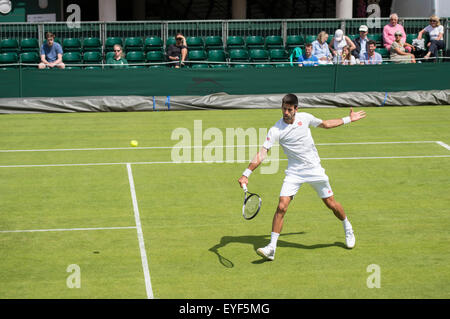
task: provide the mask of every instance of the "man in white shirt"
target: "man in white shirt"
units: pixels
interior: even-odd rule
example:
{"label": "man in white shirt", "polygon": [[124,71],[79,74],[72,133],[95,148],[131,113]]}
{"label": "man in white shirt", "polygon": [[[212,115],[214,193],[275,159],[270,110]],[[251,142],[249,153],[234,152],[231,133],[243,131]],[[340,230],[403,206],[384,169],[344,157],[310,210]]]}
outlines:
{"label": "man in white shirt", "polygon": [[278,206],[274,216],[272,225],[271,242],[266,246],[257,250],[257,254],[269,260],[274,260],[277,241],[282,229],[285,214],[290,203],[303,183],[307,183],[312,186],[328,208],[332,210],[335,216],[342,221],[344,228],[347,248],[353,248],[355,244],[355,239],[352,228],[340,203],[335,200],[329,183],[329,179],[320,163],[320,159],[311,134],[310,127],[333,128],[359,120],[366,116],[365,111],[354,112],[351,108],[350,115],[341,119],[321,120],[308,113],[298,112],[298,97],[293,94],[287,94],[282,101],[282,112],[283,116],[269,131],[263,146],[253,159],[238,181],[241,186],[248,183],[248,177],[261,163],[275,142],[280,144],[288,158],[288,166],[285,172],[286,174],[280,194]]}

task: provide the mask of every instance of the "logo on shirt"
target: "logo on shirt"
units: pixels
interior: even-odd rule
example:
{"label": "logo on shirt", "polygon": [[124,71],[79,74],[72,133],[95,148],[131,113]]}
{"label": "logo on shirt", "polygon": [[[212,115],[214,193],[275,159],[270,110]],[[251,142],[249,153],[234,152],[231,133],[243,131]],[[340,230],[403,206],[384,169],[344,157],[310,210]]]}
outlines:
{"label": "logo on shirt", "polygon": [[300,120],[298,123],[298,126],[302,126],[302,122]]}
{"label": "logo on shirt", "polygon": [[265,139],[268,141],[270,141],[270,138],[268,137]]}

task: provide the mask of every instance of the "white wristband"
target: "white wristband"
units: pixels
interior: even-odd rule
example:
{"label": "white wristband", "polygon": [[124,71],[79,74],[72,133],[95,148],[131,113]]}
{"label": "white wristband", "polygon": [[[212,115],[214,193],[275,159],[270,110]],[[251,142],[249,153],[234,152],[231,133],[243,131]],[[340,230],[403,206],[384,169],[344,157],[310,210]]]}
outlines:
{"label": "white wristband", "polygon": [[247,177],[248,178],[251,174],[252,172],[253,171],[247,168],[242,174],[242,175]]}
{"label": "white wristband", "polygon": [[351,121],[350,116],[349,116],[342,118],[343,122],[344,125],[350,123],[351,123]]}

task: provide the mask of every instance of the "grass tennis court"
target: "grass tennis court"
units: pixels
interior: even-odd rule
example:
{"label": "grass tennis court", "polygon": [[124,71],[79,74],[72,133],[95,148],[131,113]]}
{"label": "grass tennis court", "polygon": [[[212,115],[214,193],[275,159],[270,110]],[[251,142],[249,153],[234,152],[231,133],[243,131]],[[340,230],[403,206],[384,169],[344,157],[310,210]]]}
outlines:
{"label": "grass tennis court", "polygon": [[[170,139],[175,128],[186,128],[193,133],[194,120],[202,120],[202,129],[218,128],[225,138],[227,128],[270,128],[281,116],[280,110],[253,110],[5,115],[0,117],[0,266],[0,298],[159,298],[163,299],[232,298],[450,298],[449,206],[450,202],[450,106],[420,107],[401,107],[365,108],[367,119],[331,130],[312,129],[314,139],[337,200],[342,203],[355,231],[356,247],[352,250],[345,249],[343,226],[324,205],[310,186],[304,184],[289,208],[274,262],[264,262],[254,251],[269,241],[272,220],[287,163],[280,149],[279,168],[275,174],[252,173],[248,189],[261,195],[263,202],[262,210],[255,219],[246,222],[241,215],[243,192],[236,182],[248,162],[203,163],[195,161],[193,147],[191,162],[174,164],[171,160],[172,147],[179,141]],[[304,109],[321,119],[340,118],[348,114],[348,109]],[[368,265],[379,265],[381,288],[367,288]],[[80,288],[67,288],[68,265],[79,265]],[[134,139],[139,141],[139,147],[131,149],[129,142]]]}

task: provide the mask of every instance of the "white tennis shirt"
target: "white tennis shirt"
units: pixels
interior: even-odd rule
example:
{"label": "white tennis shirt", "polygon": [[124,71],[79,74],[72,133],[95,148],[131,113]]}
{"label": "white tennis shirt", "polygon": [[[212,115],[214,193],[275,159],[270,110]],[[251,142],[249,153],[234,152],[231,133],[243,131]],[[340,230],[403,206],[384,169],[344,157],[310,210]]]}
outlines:
{"label": "white tennis shirt", "polygon": [[301,112],[297,112],[293,124],[286,124],[282,117],[274,126],[270,128],[263,146],[268,150],[277,142],[282,146],[284,152],[288,158],[288,166],[285,174],[292,173],[297,174],[306,169],[310,169],[320,167],[320,159],[311,134],[310,127],[316,127],[322,123],[322,120],[315,117],[309,113]]}

